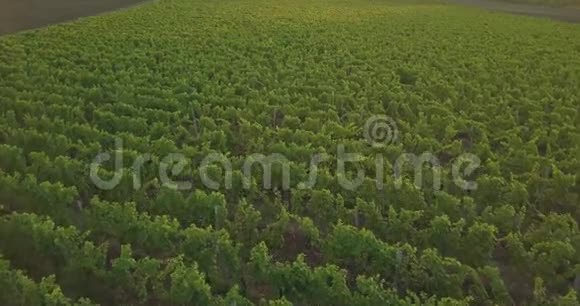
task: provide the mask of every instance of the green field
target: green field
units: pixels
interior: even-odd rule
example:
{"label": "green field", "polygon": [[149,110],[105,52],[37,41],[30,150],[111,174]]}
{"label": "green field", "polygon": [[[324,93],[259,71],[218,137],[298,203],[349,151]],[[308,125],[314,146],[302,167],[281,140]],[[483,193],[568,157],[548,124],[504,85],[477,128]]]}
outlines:
{"label": "green field", "polygon": [[[438,3],[351,0],[239,1],[159,0],[126,10],[0,38],[0,305],[398,305],[579,305],[580,279],[580,26]],[[271,179],[257,164],[247,176],[245,164],[257,155],[285,157],[286,161],[273,166]],[[422,165],[397,167],[401,157],[426,155],[439,166]],[[357,162],[340,167],[341,151],[358,154]],[[368,130],[375,118],[390,118],[380,130]],[[116,176],[120,179],[110,189],[95,181]],[[314,155],[325,153],[327,158],[314,169],[310,166]],[[354,181],[362,170],[365,178],[355,187],[344,185],[345,180]],[[109,160],[95,167],[98,154],[109,153]],[[303,183],[316,171],[317,181],[307,189]],[[470,189],[455,180],[458,175],[475,184]],[[467,160],[480,165],[467,170],[460,162]],[[283,176],[287,165],[290,179],[287,186]],[[122,157],[123,165],[115,165],[114,157]]]}

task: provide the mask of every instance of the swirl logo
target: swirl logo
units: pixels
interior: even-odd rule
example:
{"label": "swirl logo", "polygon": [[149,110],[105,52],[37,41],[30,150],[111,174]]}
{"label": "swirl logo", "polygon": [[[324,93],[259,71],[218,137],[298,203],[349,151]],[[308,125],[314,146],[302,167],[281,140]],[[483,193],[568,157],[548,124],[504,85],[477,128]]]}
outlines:
{"label": "swirl logo", "polygon": [[364,136],[367,142],[373,146],[377,148],[384,147],[388,145],[397,141],[398,137],[398,129],[395,121],[391,118],[387,116],[383,115],[375,115],[367,120],[364,129]]}

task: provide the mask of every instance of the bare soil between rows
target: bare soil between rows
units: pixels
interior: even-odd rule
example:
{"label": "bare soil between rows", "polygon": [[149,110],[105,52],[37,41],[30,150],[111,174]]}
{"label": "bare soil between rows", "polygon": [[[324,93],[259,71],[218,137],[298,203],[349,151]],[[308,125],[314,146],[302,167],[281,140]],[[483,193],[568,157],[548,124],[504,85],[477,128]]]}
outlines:
{"label": "bare soil between rows", "polygon": [[81,17],[85,17],[95,15],[114,10],[131,6],[144,1],[145,0],[0,0],[0,35],[38,28],[53,24],[74,20]]}
{"label": "bare soil between rows", "polygon": [[537,17],[548,18],[556,20],[574,23],[580,23],[580,8],[562,7],[549,7],[537,5],[514,3],[491,0],[447,0],[452,3],[453,3],[479,7],[495,11],[505,12],[507,13]]}

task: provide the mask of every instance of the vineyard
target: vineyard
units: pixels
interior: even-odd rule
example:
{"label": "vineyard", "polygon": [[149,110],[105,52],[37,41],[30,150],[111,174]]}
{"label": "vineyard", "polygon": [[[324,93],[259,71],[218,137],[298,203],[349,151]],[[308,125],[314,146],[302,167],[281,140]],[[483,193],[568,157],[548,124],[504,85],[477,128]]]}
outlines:
{"label": "vineyard", "polygon": [[[0,305],[579,305],[580,299],[580,26],[440,3],[355,0],[276,1],[260,0],[158,0],[120,11],[36,30],[0,37]],[[387,119],[382,131],[369,129],[373,118]],[[401,167],[402,155],[410,160],[428,158],[417,168],[410,162]],[[344,152],[358,156],[343,164]],[[278,157],[270,165],[267,157]]]}

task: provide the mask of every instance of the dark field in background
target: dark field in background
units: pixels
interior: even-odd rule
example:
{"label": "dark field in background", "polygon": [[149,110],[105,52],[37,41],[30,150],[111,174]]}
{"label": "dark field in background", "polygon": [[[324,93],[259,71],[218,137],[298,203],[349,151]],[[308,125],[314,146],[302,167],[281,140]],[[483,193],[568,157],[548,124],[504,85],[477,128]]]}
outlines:
{"label": "dark field in background", "polygon": [[[73,20],[77,18],[89,16],[133,5],[145,0],[0,0],[0,35],[37,28],[57,23]],[[580,9],[543,7],[534,5],[511,3],[489,0],[450,0],[450,2],[478,6],[493,10],[502,11],[511,13],[541,17],[545,17],[570,22],[580,22]]]}
{"label": "dark field in background", "polygon": [[450,0],[450,2],[455,3],[476,6],[492,10],[515,14],[533,16],[575,23],[580,23],[580,8],[562,7],[551,7],[532,4],[518,3],[504,1],[488,0]]}
{"label": "dark field in background", "polygon": [[67,21],[82,17],[93,15],[120,8],[130,6],[143,1],[144,0],[0,0],[0,35],[41,27],[48,25]]}

